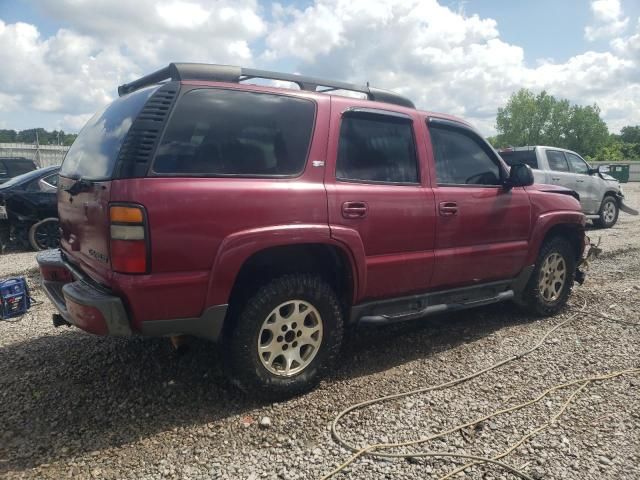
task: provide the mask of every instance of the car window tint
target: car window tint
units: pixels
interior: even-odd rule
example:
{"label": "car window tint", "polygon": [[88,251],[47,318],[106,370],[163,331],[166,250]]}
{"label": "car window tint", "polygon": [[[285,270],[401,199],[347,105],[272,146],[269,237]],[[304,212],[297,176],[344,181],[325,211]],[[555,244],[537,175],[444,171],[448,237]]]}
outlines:
{"label": "car window tint", "polygon": [[407,119],[359,112],[345,115],[342,119],[336,168],[336,178],[343,180],[349,180],[394,183],[418,183],[418,171],[416,153],[411,120]]}
{"label": "car window tint", "polygon": [[577,155],[566,152],[564,152],[569,162],[572,171],[579,174],[588,174],[589,168],[585,161]]}
{"label": "car window tint", "polygon": [[288,176],[298,174],[304,169],[315,117],[315,104],[308,100],[280,95],[218,89],[196,89],[184,95],[176,107],[156,155],[153,171],[160,174],[208,176],[223,175],[268,176]]}
{"label": "car window tint", "polygon": [[547,150],[547,158],[549,165],[549,169],[556,171],[568,172],[569,168],[565,157],[563,152],[559,151],[555,151]]}
{"label": "car window tint", "polygon": [[60,172],[64,177],[81,178],[94,180],[110,178],[113,172],[120,149],[134,121],[150,97],[159,87],[154,85],[117,98],[103,110],[95,114],[85,125],[71,146],[64,159]]}
{"label": "car window tint", "polygon": [[30,162],[18,161],[20,162],[10,162],[9,167],[11,176],[17,176],[34,170],[35,166]]}
{"label": "car window tint", "polygon": [[537,158],[536,154],[534,150],[524,150],[520,151],[500,151],[499,154],[507,164],[507,165],[512,166],[516,164],[521,164],[523,163],[529,165],[533,169],[538,169],[538,165]]}
{"label": "car window tint", "polygon": [[436,167],[436,173],[438,184],[444,184],[463,185],[467,184],[480,185],[501,185],[500,167],[491,157],[482,142],[471,133],[448,128],[437,127],[432,125],[430,131],[434,151]]}

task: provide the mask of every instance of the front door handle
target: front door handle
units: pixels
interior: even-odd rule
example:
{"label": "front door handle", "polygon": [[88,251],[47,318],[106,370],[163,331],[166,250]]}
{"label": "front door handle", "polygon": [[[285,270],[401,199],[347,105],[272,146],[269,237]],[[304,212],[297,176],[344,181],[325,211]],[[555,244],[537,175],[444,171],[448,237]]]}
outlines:
{"label": "front door handle", "polygon": [[579,179],[575,180],[578,182],[576,183],[584,183],[584,180]]}
{"label": "front door handle", "polygon": [[439,212],[441,216],[452,216],[457,214],[458,212],[458,206],[456,202],[446,201],[444,202],[440,202],[439,207]]}
{"label": "front door handle", "polygon": [[368,206],[366,202],[360,201],[347,201],[342,204],[342,216],[349,219],[358,218],[363,218],[367,216],[368,210]]}
{"label": "front door handle", "polygon": [[552,177],[551,180],[554,181],[560,181],[560,178],[558,177]]}

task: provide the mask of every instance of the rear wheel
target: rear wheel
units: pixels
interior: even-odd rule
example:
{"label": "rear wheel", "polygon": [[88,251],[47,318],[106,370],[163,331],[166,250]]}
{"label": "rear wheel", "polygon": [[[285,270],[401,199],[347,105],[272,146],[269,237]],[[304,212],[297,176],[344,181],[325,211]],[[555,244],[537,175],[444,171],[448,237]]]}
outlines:
{"label": "rear wheel", "polygon": [[619,209],[618,204],[615,198],[607,194],[604,199],[600,209],[599,218],[593,222],[595,225],[602,228],[610,228],[614,226],[617,221],[619,213]]}
{"label": "rear wheel", "polygon": [[38,222],[31,226],[29,230],[29,243],[32,248],[37,251],[55,248],[58,248],[60,243],[59,219],[51,217]]}
{"label": "rear wheel", "polygon": [[227,351],[225,357],[227,372],[233,382],[242,389],[268,398],[285,398],[308,390],[317,384],[323,374],[333,363],[338,355],[343,335],[343,319],[339,301],[332,287],[319,277],[306,274],[294,274],[277,278],[261,288],[247,301],[234,321],[235,325],[225,344]]}
{"label": "rear wheel", "polygon": [[572,244],[562,237],[554,237],[544,243],[540,250],[535,266],[525,291],[523,300],[526,306],[532,313],[542,316],[549,316],[555,314],[563,308],[567,301],[574,282],[576,265],[576,256]]}

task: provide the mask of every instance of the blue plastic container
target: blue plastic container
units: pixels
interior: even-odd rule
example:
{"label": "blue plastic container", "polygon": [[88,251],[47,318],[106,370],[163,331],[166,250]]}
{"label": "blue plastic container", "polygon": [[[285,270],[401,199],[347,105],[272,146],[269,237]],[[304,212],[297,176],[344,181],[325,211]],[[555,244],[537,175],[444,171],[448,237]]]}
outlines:
{"label": "blue plastic container", "polygon": [[31,305],[31,301],[26,280],[22,277],[16,277],[3,280],[0,280],[0,319],[4,320],[25,314]]}

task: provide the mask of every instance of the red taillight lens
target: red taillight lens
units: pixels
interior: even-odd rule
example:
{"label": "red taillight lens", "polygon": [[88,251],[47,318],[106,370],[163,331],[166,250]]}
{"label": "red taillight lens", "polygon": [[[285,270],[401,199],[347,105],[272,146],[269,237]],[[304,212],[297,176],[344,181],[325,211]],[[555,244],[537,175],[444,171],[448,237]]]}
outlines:
{"label": "red taillight lens", "polygon": [[124,273],[146,273],[148,269],[148,260],[149,249],[146,231],[146,216],[142,206],[114,205],[110,207],[110,234],[111,240],[110,244],[112,269],[117,272]]}

